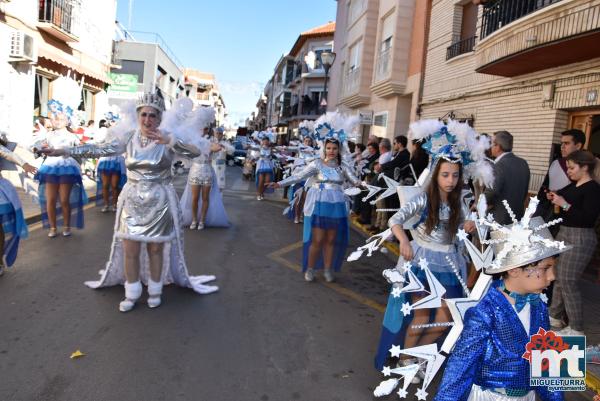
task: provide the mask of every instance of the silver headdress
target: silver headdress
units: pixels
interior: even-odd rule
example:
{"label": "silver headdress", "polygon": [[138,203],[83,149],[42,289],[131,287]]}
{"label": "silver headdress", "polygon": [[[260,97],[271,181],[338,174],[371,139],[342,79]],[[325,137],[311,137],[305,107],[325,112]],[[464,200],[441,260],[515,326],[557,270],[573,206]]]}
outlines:
{"label": "silver headdress", "polygon": [[[557,255],[571,248],[562,241],[555,241],[547,227],[560,223],[563,219],[558,219],[545,223],[541,217],[532,217],[539,202],[536,197],[532,197],[522,219],[518,222],[506,199],[503,203],[513,221],[512,225],[504,226],[494,221],[492,216],[488,214],[485,218],[480,217],[475,223],[480,227],[489,227],[491,231],[490,235],[491,239],[481,241],[486,245],[492,245],[495,257],[492,263],[484,268],[485,274],[495,274],[504,272],[517,267],[523,267],[549,257]],[[466,239],[466,235],[459,233],[459,237]],[[470,254],[472,248],[467,246]],[[478,256],[471,254],[472,258]]]}
{"label": "silver headdress", "polygon": [[161,113],[165,111],[165,104],[163,99],[160,95],[156,93],[146,92],[139,98],[136,104],[136,111],[143,107],[153,107]]}

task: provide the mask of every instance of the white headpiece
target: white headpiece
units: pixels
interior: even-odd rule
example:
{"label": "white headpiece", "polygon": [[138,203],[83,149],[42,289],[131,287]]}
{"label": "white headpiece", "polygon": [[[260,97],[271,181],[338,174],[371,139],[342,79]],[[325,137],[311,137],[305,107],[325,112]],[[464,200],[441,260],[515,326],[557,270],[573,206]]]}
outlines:
{"label": "white headpiece", "polygon": [[321,156],[325,157],[325,142],[337,142],[339,145],[339,152],[342,154],[349,152],[347,140],[355,137],[356,133],[355,131],[359,122],[359,116],[350,116],[336,111],[334,112],[328,112],[317,119],[314,124],[314,130],[316,138],[319,143],[321,151]]}
{"label": "white headpiece", "polygon": [[435,165],[442,159],[455,163],[460,162],[463,166],[465,180],[470,178],[488,187],[492,187],[494,182],[493,168],[486,159],[485,152],[491,145],[488,137],[478,135],[476,131],[466,123],[450,120],[446,124],[438,120],[422,120],[409,124],[409,135],[411,139],[423,142],[422,148],[431,156],[430,173],[434,170]]}
{"label": "white headpiece", "polygon": [[80,85],[70,76],[70,70],[67,76],[61,76],[54,81],[52,89],[53,95],[52,99],[48,101],[48,114],[65,113],[70,119],[75,111],[77,111],[81,102],[81,94],[83,83],[83,78]]}

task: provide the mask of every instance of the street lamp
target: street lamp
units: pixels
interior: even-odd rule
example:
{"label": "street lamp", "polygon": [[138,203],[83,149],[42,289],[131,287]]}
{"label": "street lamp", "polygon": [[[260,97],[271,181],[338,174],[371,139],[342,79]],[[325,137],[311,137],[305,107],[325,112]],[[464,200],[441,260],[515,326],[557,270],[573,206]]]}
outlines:
{"label": "street lamp", "polygon": [[327,103],[327,96],[328,74],[330,69],[334,62],[336,57],[336,53],[327,51],[321,52],[321,60],[323,67],[325,71],[325,77],[323,97],[320,105],[326,109]]}

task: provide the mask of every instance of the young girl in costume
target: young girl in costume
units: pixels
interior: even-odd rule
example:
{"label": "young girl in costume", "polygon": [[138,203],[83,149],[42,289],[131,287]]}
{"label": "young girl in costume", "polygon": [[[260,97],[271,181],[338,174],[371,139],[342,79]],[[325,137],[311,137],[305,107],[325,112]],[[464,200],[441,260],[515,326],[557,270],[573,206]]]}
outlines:
{"label": "young girl in costume", "polygon": [[254,136],[254,137],[260,141],[260,145],[248,145],[250,150],[258,152],[258,157],[255,170],[257,194],[257,200],[263,200],[265,191],[273,180],[274,176],[274,170],[273,153],[271,145],[274,141],[274,134],[270,130],[265,132],[260,132]]}
{"label": "young girl in costume", "polygon": [[340,270],[345,256],[349,234],[348,216],[349,212],[349,198],[344,192],[344,185],[347,181],[353,186],[360,186],[361,182],[356,178],[350,168],[342,162],[342,153],[348,150],[345,148],[346,134],[344,128],[351,132],[355,126],[357,119],[346,117],[337,113],[328,113],[316,121],[316,132],[321,142],[321,157],[311,162],[301,171],[271,186],[276,188],[288,186],[309,179],[311,183],[307,193],[304,206],[303,265],[304,279],[309,282],[314,280],[314,270],[324,268],[324,275],[327,282],[332,282],[334,278],[333,272]]}
{"label": "young girl in costume", "polygon": [[[462,297],[463,289],[460,280],[467,280],[467,261],[459,249],[455,234],[460,227],[471,233],[475,228],[474,222],[464,220],[468,214],[468,206],[462,200],[462,188],[465,175],[488,182],[493,179],[491,171],[479,162],[483,157],[484,147],[477,148],[477,134],[467,124],[450,121],[447,125],[436,120],[424,120],[411,124],[410,131],[412,138],[426,142],[423,147],[431,156],[431,173],[423,191],[413,187],[419,193],[403,204],[400,210],[389,219],[388,224],[400,244],[400,256],[396,270],[405,277],[409,270],[422,282],[426,282],[425,272],[416,264],[425,258],[430,270],[447,291],[446,296],[450,298]],[[382,368],[389,355],[391,345],[407,348],[442,340],[446,327],[411,328],[415,326],[447,321],[450,313],[444,308],[436,312],[425,309],[414,310],[414,317],[404,315],[402,307],[407,302],[414,304],[424,297],[424,293],[403,293],[397,297],[390,295],[384,317],[382,331],[375,364],[378,369]],[[409,229],[414,239],[410,242],[405,232],[405,228]],[[450,266],[449,261],[457,268],[454,272]]]}
{"label": "young girl in costume", "polygon": [[[125,161],[123,155],[101,157],[98,161],[97,170],[97,205],[103,204],[101,212],[116,212],[117,202],[118,197],[127,179]],[[94,143],[101,143],[105,140],[108,127],[106,120],[100,120],[99,131],[94,137]]]}
{"label": "young girl in costume", "polygon": [[[42,214],[42,220],[44,227],[50,229],[48,237],[53,238],[58,235],[57,226],[61,221],[61,215],[64,228],[62,234],[65,238],[70,236],[72,223],[81,230],[84,225],[84,218],[83,207],[87,202],[87,196],[83,185],[80,165],[74,158],[67,156],[47,156],[35,177],[39,184],[39,197]],[[34,151],[45,148],[60,149],[80,145],[79,137],[67,130],[69,119],[79,105],[81,97],[81,88],[71,77],[61,77],[54,81],[53,90],[54,98],[48,102],[49,114],[53,129],[44,133],[40,133],[32,147]],[[56,208],[58,203],[61,208]]]}

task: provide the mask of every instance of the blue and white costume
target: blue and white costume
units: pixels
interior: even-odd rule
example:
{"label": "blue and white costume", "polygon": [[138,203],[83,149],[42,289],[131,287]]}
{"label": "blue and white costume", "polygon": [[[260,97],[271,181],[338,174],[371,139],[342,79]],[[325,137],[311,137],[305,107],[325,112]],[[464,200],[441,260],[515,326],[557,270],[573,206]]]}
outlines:
{"label": "blue and white costume", "polygon": [[[106,156],[99,158],[96,170],[96,180],[97,184],[96,197],[96,204],[99,206],[103,205],[104,201],[102,195],[102,182],[103,176],[119,175],[118,191],[121,191],[127,180],[126,168],[125,163],[125,159],[123,155],[117,155],[113,156]],[[94,143],[102,143],[105,139],[107,129],[103,126],[94,137]],[[112,204],[116,203],[110,198],[113,195],[111,190],[109,195],[109,203]]]}
{"label": "blue and white costume", "polygon": [[[84,218],[83,207],[88,201],[86,193],[83,185],[81,171],[79,163],[73,158],[69,156],[47,156],[34,178],[39,182],[39,198],[42,215],[42,220],[44,228],[50,228],[46,206],[46,184],[72,184],[70,196],[71,216],[71,225],[80,229],[84,227]],[[62,129],[40,133],[31,147],[40,149],[45,146],[55,149],[63,149],[78,145],[80,142],[76,135],[64,128]],[[62,209],[57,199],[57,226],[62,225]]]}
{"label": "blue and white costume", "polygon": [[[20,239],[28,238],[28,229],[24,217],[19,197],[13,185],[7,180],[0,176],[0,219],[5,237],[5,244],[2,253],[3,259],[9,267],[13,265],[17,257]],[[0,157],[5,159],[10,162],[22,166],[27,163],[22,158],[5,147],[0,145]],[[0,265],[5,264],[0,261]]]}
{"label": "blue and white costume", "polygon": [[[310,185],[307,190],[307,194],[304,206],[303,261],[303,271],[310,267],[317,269],[325,267],[339,271],[344,260],[349,236],[348,216],[349,212],[349,199],[344,192],[343,185],[348,181],[354,186],[360,185],[360,181],[354,175],[350,168],[344,164],[340,166],[336,162],[328,163],[320,158],[311,162],[299,172],[277,183],[282,187],[292,185],[310,179]],[[312,239],[312,228],[317,228],[326,230],[335,229],[337,233],[334,248],[333,266],[324,266],[321,259],[316,266],[308,266],[308,253]]]}
{"label": "blue and white costume", "polygon": [[[458,298],[463,296],[463,289],[457,277],[450,268],[447,258],[451,260],[458,269],[462,278],[466,280],[467,272],[467,262],[463,254],[459,252],[458,245],[452,233],[449,232],[448,225],[451,210],[447,204],[441,203],[439,210],[439,223],[431,232],[427,233],[425,221],[428,207],[427,195],[423,192],[406,203],[389,219],[388,224],[390,228],[396,225],[402,226],[410,220],[417,219],[417,223],[410,230],[413,240],[411,244],[413,251],[413,257],[411,268],[419,280],[426,283],[426,278],[422,269],[415,264],[423,257],[427,260],[429,268],[438,280],[447,289],[447,298]],[[404,303],[410,300],[410,294],[403,293],[400,297],[389,296],[383,323],[381,336],[376,358],[376,367],[380,370],[389,355],[389,350],[392,345],[403,347],[407,329],[413,317],[405,317],[401,311]],[[396,268],[402,274],[407,274],[403,269],[403,258]],[[465,211],[462,209],[460,225],[464,221]]]}
{"label": "blue and white costume", "polygon": [[[291,146],[286,147],[286,150],[297,152],[295,159],[291,167],[291,175],[297,174],[303,169],[313,160],[318,157],[318,151],[313,148],[314,147],[303,145]],[[286,214],[289,219],[294,220],[295,218],[295,208],[304,192],[305,181],[302,181],[289,187],[288,191],[289,207]]]}
{"label": "blue and white costume", "polygon": [[546,387],[533,387],[529,386],[530,363],[522,357],[531,336],[537,333],[539,328],[550,329],[547,307],[542,301],[527,304],[519,313],[499,290],[503,280],[496,280],[488,291],[477,305],[467,310],[463,331],[448,360],[435,401],[535,401],[537,393],[542,401],[560,401],[564,399],[561,392],[550,392]]}
{"label": "blue and white costume", "polygon": [[259,174],[268,174],[272,182],[274,175],[274,170],[275,166],[273,160],[273,152],[271,147],[269,146],[266,147],[261,145],[250,145],[249,150],[257,152],[257,158],[255,172],[255,181],[257,188],[259,181]]}

